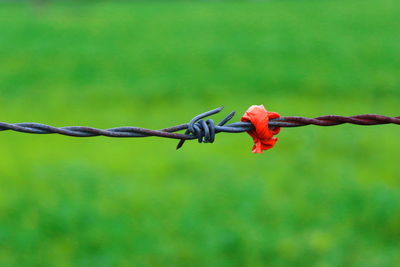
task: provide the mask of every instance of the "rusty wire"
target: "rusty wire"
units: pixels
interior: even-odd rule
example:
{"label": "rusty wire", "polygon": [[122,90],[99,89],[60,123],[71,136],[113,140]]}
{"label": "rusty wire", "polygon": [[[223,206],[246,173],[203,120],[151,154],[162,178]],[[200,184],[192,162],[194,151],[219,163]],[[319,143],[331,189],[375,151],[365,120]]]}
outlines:
{"label": "rusty wire", "polygon": [[[106,129],[100,129],[82,126],[55,127],[43,124],[35,123],[16,123],[12,124],[8,123],[0,122],[0,131],[10,130],[19,132],[35,134],[57,134],[78,137],[92,137],[96,136],[119,137],[146,137],[155,136],[176,139],[181,139],[177,148],[180,148],[186,140],[198,139],[199,142],[212,143],[215,139],[215,135],[222,132],[231,133],[238,133],[250,131],[255,127],[249,122],[238,122],[227,124],[234,116],[236,112],[231,112],[220,122],[215,126],[213,119],[202,120],[205,118],[220,112],[224,107],[220,107],[198,115],[193,118],[189,123],[174,126],[158,130],[154,130],[137,127],[121,127]],[[269,120],[269,127],[297,127],[310,125],[325,126],[333,126],[347,123],[352,124],[369,126],[371,125],[394,124],[400,125],[400,117],[391,117],[373,114],[365,114],[346,117],[345,116],[331,115],[322,116],[314,118],[310,118],[291,116]],[[182,130],[186,130],[185,134],[175,133]]]}

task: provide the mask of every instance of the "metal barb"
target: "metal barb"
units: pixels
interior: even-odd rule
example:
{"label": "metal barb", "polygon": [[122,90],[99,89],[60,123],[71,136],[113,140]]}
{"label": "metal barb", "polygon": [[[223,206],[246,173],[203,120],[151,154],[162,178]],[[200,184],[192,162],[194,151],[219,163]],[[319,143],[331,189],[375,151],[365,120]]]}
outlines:
{"label": "metal barb", "polygon": [[[153,130],[136,127],[122,127],[107,129],[102,129],[80,126],[59,127],[59,128],[43,124],[35,123],[17,123],[13,124],[0,122],[0,131],[5,131],[9,130],[26,133],[37,134],[57,134],[78,137],[92,137],[96,136],[119,137],[146,137],[155,136],[180,140],[177,146],[177,149],[181,148],[186,140],[191,140],[196,139],[200,142],[209,143],[213,143],[215,139],[215,135],[222,132],[233,133],[239,133],[248,131],[255,128],[250,122],[238,122],[227,124],[234,116],[235,112],[229,113],[221,122],[216,125],[212,119],[202,120],[209,116],[214,115],[222,111],[223,107],[220,107],[203,113],[196,116],[188,123],[174,126],[158,130]],[[275,119],[269,120],[269,127],[298,127],[310,125],[325,126],[333,126],[342,124],[371,125],[394,124],[400,125],[400,116],[396,117],[391,117],[374,114],[365,114],[346,117],[345,116],[329,115],[312,118],[298,117],[294,116],[290,117],[282,117]],[[176,132],[186,130],[184,134]]]}
{"label": "metal barb", "polygon": [[[188,128],[185,133],[185,135],[191,135],[198,138],[199,143],[205,142],[203,143],[213,143],[215,139],[215,134],[218,132],[217,127],[225,125],[228,121],[232,119],[236,112],[229,113],[216,127],[215,125],[213,120],[209,119],[205,122],[201,119],[220,112],[224,107],[221,107],[216,109],[203,113],[194,117],[188,124]],[[175,149],[180,149],[184,144],[186,140],[182,138]]]}

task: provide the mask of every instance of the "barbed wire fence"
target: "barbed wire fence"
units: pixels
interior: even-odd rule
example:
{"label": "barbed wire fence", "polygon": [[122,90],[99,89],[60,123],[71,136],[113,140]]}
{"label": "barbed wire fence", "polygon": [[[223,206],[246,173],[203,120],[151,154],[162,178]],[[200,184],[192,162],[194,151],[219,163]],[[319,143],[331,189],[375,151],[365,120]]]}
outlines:
{"label": "barbed wire fence", "polygon": [[[57,134],[75,137],[89,137],[100,136],[124,138],[157,137],[176,139],[181,140],[178,144],[177,149],[183,146],[185,141],[196,139],[201,143],[213,143],[217,133],[240,133],[250,131],[254,129],[254,125],[250,122],[236,122],[227,124],[234,116],[236,112],[231,112],[223,119],[219,123],[215,124],[213,119],[202,120],[223,110],[223,106],[215,109],[202,113],[196,116],[188,123],[178,125],[158,130],[154,130],[138,127],[121,127],[106,129],[100,129],[82,126],[78,126],[56,127],[38,123],[10,123],[0,122],[0,131],[5,131],[9,130],[18,132],[34,134]],[[374,114],[365,114],[361,115],[349,116],[328,115],[312,118],[293,116],[287,116],[269,120],[268,124],[269,128],[280,127],[300,127],[309,125],[326,126],[334,126],[348,123],[351,124],[367,126],[387,124],[395,124],[400,125],[400,116],[396,117],[391,117]],[[186,130],[184,134],[176,132]]]}

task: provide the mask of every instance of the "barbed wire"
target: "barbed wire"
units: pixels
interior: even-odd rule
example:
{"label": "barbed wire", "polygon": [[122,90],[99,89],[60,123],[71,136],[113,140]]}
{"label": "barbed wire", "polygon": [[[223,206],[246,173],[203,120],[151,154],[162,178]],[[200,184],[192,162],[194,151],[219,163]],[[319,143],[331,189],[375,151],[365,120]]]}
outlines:
{"label": "barbed wire", "polygon": [[[203,113],[196,116],[188,123],[174,126],[158,130],[154,130],[137,127],[121,127],[106,129],[100,129],[82,126],[55,127],[38,123],[16,123],[12,124],[8,123],[0,122],[0,131],[5,131],[9,130],[19,132],[34,134],[57,134],[76,137],[92,137],[96,136],[119,137],[147,137],[154,136],[181,140],[176,148],[180,148],[186,140],[191,140],[196,139],[201,143],[210,143],[214,142],[216,133],[240,133],[249,131],[255,128],[251,122],[238,122],[227,124],[234,116],[235,112],[230,113],[221,121],[216,125],[212,119],[202,120],[205,118],[218,113],[224,108],[220,107]],[[392,124],[400,125],[400,117],[391,117],[374,114],[362,114],[364,115],[347,116],[329,115],[313,118],[309,118],[293,116],[282,117],[270,120],[268,125],[270,128],[279,127],[298,127],[310,125],[325,126],[334,126],[347,123],[352,124],[369,126],[373,125]],[[186,130],[184,134],[176,132]]]}

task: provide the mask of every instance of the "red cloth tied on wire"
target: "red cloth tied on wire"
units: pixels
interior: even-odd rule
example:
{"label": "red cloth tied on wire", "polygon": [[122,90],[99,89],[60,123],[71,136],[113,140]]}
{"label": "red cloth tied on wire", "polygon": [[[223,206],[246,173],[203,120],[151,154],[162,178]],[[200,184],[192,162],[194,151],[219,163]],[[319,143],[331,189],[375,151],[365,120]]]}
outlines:
{"label": "red cloth tied on wire", "polygon": [[251,122],[254,126],[256,128],[247,132],[254,140],[254,145],[252,149],[252,153],[263,153],[263,151],[273,148],[275,144],[278,140],[278,138],[274,138],[274,135],[277,135],[280,131],[280,127],[275,127],[271,129],[267,126],[270,119],[280,118],[279,114],[275,112],[271,112],[267,111],[263,105],[253,105],[246,111],[244,115],[241,119],[242,122]]}

